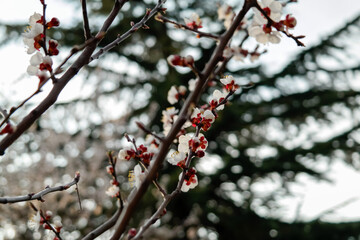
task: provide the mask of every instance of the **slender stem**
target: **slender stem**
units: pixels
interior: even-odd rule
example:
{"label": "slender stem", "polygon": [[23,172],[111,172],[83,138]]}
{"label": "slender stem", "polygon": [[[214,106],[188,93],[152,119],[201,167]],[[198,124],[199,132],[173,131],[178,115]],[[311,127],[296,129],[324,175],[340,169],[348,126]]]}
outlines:
{"label": "slender stem", "polygon": [[37,89],[37,90],[17,106],[16,107],[12,107],[9,112],[9,113],[5,115],[4,113],[4,118],[2,122],[0,123],[0,127],[4,125],[7,121],[8,122],[12,114],[13,114],[27,102],[33,97],[42,91],[39,89]]}
{"label": "slender stem", "polygon": [[163,0],[161,1],[159,0],[157,4],[151,11],[147,11],[144,17],[137,23],[132,26],[128,31],[123,34],[118,36],[117,39],[102,48],[91,57],[90,62],[94,60],[99,58],[102,55],[118,45],[123,41],[126,39],[139,29],[145,26],[147,21],[151,18],[158,12],[160,11],[162,6],[166,1],[167,0]]}
{"label": "slender stem", "polygon": [[138,121],[136,123],[139,128],[146,133],[151,135],[153,136],[161,142],[165,139],[162,137],[161,137],[148,129],[148,128],[145,127],[144,124]]}
{"label": "slender stem", "polygon": [[0,199],[0,203],[3,204],[13,203],[27,201],[35,200],[44,201],[43,197],[48,194],[52,192],[55,192],[67,190],[70,187],[78,183],[80,179],[80,174],[77,172],[74,179],[71,182],[64,185],[53,187],[47,187],[43,190],[37,193],[31,193],[27,195],[22,196],[10,197],[1,197]]}
{"label": "slender stem", "polygon": [[47,30],[46,23],[46,10],[47,4],[46,6],[45,0],[43,2],[43,37],[44,41],[43,42],[42,47],[45,53],[45,55],[48,55],[46,44],[46,28]]}
{"label": "slender stem", "polygon": [[174,25],[178,28],[185,29],[192,32],[196,33],[200,36],[198,37],[206,37],[217,41],[219,40],[219,36],[214,34],[209,33],[201,31],[197,30],[199,29],[194,29],[187,26],[188,25],[181,24],[177,22],[171,20],[161,15],[156,17],[163,22],[170,23]]}
{"label": "slender stem", "polygon": [[[112,174],[111,174],[116,183],[118,183],[118,181],[116,171],[116,159],[114,159],[112,152],[108,152],[108,156],[109,162],[111,166],[113,169]],[[120,204],[120,209],[122,210],[124,206],[123,201],[122,199],[120,189],[119,192],[117,196],[118,199]]]}
{"label": "slender stem", "polygon": [[89,21],[87,11],[86,0],[80,0],[81,2],[82,8],[83,20],[83,24],[85,40],[89,40],[92,37],[89,25]]}

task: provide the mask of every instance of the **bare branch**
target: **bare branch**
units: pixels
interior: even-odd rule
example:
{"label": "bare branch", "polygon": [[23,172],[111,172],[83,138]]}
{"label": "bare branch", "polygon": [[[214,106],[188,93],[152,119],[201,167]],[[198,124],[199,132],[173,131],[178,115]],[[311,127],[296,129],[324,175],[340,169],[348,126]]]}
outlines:
{"label": "bare branch", "polygon": [[27,102],[33,97],[42,91],[40,89],[39,87],[36,91],[27,98],[21,102],[18,106],[14,107],[11,108],[8,114],[7,114],[5,110],[2,111],[3,116],[4,114],[4,118],[3,120],[0,124],[0,127],[4,125],[5,123],[9,121],[9,120],[12,115],[13,114]]}
{"label": "bare branch", "polygon": [[220,36],[209,33],[201,31],[197,30],[199,29],[194,29],[189,27],[186,25],[178,23],[167,18],[161,15],[157,15],[156,18],[158,20],[162,22],[169,23],[173,24],[176,28],[185,29],[187,30],[198,34],[198,37],[205,37],[218,41],[219,39],[219,37]]}
{"label": "bare branch", "polygon": [[82,8],[83,20],[83,24],[85,40],[89,40],[92,37],[89,25],[89,23],[87,11],[86,0],[80,0],[81,2]]}
{"label": "bare branch", "polygon": [[161,0],[159,0],[157,4],[151,11],[147,11],[144,17],[137,23],[132,26],[128,31],[123,34],[118,36],[117,39],[112,42],[99,50],[99,51],[92,55],[90,61],[97,59],[102,55],[118,45],[123,41],[129,37],[135,32],[139,29],[145,26],[146,26],[146,22],[151,18],[158,12],[160,11],[162,6],[166,1],[166,0],[159,1]]}
{"label": "bare branch", "polygon": [[149,128],[146,128],[144,124],[138,121],[136,123],[139,128],[146,133],[151,135],[153,136],[161,142],[165,139],[162,137],[161,137],[148,129]]}
{"label": "bare branch", "polygon": [[113,8],[107,18],[104,22],[103,26],[102,27],[98,33],[97,35],[102,35],[107,32],[107,31],[111,25],[115,18],[118,14],[121,9],[125,3],[129,1],[130,0],[115,0],[115,2]]}
{"label": "bare branch", "polygon": [[35,200],[44,201],[43,197],[48,194],[52,192],[55,192],[67,190],[70,187],[78,183],[80,179],[80,174],[81,173],[77,172],[74,179],[69,183],[64,185],[53,187],[47,187],[43,190],[37,193],[31,193],[27,195],[22,196],[10,197],[1,197],[0,199],[0,203],[3,204],[13,203],[27,201]]}

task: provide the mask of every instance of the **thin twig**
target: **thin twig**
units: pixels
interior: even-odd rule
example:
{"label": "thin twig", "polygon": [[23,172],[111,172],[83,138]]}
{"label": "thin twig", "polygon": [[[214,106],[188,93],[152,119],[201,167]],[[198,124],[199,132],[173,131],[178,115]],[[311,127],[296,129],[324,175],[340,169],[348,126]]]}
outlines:
{"label": "thin twig", "polygon": [[151,131],[147,128],[146,128],[144,124],[138,121],[136,121],[137,126],[143,131],[146,133],[151,135],[157,139],[161,142],[164,141],[164,138]]}
{"label": "thin twig", "polygon": [[330,214],[339,209],[345,207],[350,204],[359,199],[358,197],[352,197],[348,199],[322,212],[315,218],[315,220],[319,220],[322,217],[328,214]]}
{"label": "thin twig", "polygon": [[48,53],[46,45],[46,28],[47,30],[46,23],[46,10],[47,4],[46,6],[45,0],[44,0],[42,4],[43,6],[43,38],[44,40],[42,44],[41,44],[43,49],[45,53],[45,55],[48,55]]}
{"label": "thin twig", "polygon": [[4,118],[2,122],[0,123],[0,127],[1,127],[7,122],[8,122],[12,114],[13,114],[27,102],[33,97],[42,91],[38,88],[37,90],[17,106],[16,107],[12,107],[9,112],[8,114],[4,114]]}
{"label": "thin twig", "polygon": [[97,41],[101,40],[101,38],[97,38],[95,37],[88,40],[83,44],[79,46],[75,46],[71,49],[69,54],[60,64],[55,70],[53,74],[55,75],[61,73],[62,71],[62,69],[61,68],[67,63],[70,58],[78,52],[84,49],[88,46],[92,44]]}
{"label": "thin twig", "polygon": [[[109,161],[109,162],[113,170],[112,170],[111,174],[113,178],[113,180],[117,183],[119,183],[117,179],[116,168],[116,158],[113,157],[113,152],[109,152],[107,153]],[[122,210],[124,206],[123,204],[123,200],[122,199],[120,189],[117,195],[117,197],[119,201],[120,205],[120,209]]]}
{"label": "thin twig", "polygon": [[80,211],[82,211],[82,206],[80,196],[78,185],[79,184],[76,184],[76,188],[75,189],[77,194],[79,206],[80,207]]}
{"label": "thin twig", "polygon": [[99,58],[102,55],[118,45],[123,41],[129,37],[139,29],[145,26],[146,26],[146,22],[153,17],[156,13],[160,11],[162,6],[166,1],[167,0],[159,0],[157,4],[151,11],[147,10],[146,13],[142,19],[131,27],[128,31],[123,34],[118,36],[117,39],[107,45],[91,56],[90,62],[94,60]]}
{"label": "thin twig", "polygon": [[64,191],[65,190],[78,183],[80,179],[80,174],[81,173],[77,172],[73,180],[69,183],[64,185],[53,187],[47,187],[43,190],[37,193],[31,193],[26,195],[13,197],[1,197],[0,199],[0,203],[3,204],[13,203],[27,201],[35,200],[44,201],[43,197],[48,194],[52,192]]}
{"label": "thin twig", "polygon": [[83,18],[83,24],[85,40],[89,40],[92,37],[89,25],[89,21],[87,11],[86,0],[80,0],[81,2]]}
{"label": "thin twig", "polygon": [[171,23],[171,24],[175,25],[176,28],[183,29],[196,33],[200,37],[205,37],[216,40],[217,41],[219,40],[219,36],[214,34],[209,33],[201,31],[200,31],[197,29],[191,28],[186,25],[182,24],[179,23],[174,21],[167,18],[162,15],[158,15],[157,18],[158,19],[163,22],[167,23]]}

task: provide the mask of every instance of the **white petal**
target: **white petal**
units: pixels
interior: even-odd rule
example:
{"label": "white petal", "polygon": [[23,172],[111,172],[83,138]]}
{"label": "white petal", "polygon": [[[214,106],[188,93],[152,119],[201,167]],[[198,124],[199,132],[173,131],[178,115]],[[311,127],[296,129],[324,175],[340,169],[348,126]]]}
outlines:
{"label": "white petal", "polygon": [[256,36],[262,33],[263,33],[263,29],[259,26],[253,26],[249,28],[248,31],[249,35],[252,37],[256,38]]}
{"label": "white petal", "polygon": [[40,65],[41,62],[42,64],[43,60],[43,56],[40,52],[36,52],[30,59],[30,63],[32,66],[36,66]]}
{"label": "white petal", "polygon": [[265,7],[269,7],[269,5],[270,5],[275,1],[273,0],[262,0],[263,8]]}
{"label": "white petal", "polygon": [[269,42],[276,44],[280,43],[281,39],[275,35],[270,35],[269,38]]}
{"label": "white petal", "polygon": [[194,110],[190,118],[196,118],[197,116],[200,112],[201,111],[197,108],[194,108]]}
{"label": "white petal", "polygon": [[212,123],[215,119],[215,115],[211,112],[213,111],[207,110],[206,110],[203,115],[204,118],[206,119],[210,119]]}
{"label": "white petal", "polygon": [[34,76],[38,74],[39,72],[39,68],[35,66],[29,65],[27,69],[27,73],[32,76]]}
{"label": "white petal", "polygon": [[46,64],[50,64],[48,65],[52,66],[53,62],[50,56],[46,56],[44,57],[43,58],[43,63]]}
{"label": "white petal", "polygon": [[256,36],[256,40],[260,43],[265,44],[269,42],[269,35],[264,33],[265,34],[259,34]]}
{"label": "white petal", "polygon": [[188,83],[189,87],[189,91],[194,91],[197,83],[197,80],[195,79],[191,79],[191,81],[190,79]]}
{"label": "white petal", "polygon": [[29,24],[32,26],[36,24],[36,22],[40,20],[42,16],[41,14],[34,12],[34,14],[29,17]]}
{"label": "white petal", "polygon": [[278,13],[282,11],[282,6],[280,2],[274,1],[269,5],[269,6],[272,12],[275,11],[273,12],[278,12]]}
{"label": "white petal", "polygon": [[272,12],[270,17],[273,21],[278,22],[281,18],[282,13],[281,15],[281,13],[277,13],[273,12],[275,13]]}

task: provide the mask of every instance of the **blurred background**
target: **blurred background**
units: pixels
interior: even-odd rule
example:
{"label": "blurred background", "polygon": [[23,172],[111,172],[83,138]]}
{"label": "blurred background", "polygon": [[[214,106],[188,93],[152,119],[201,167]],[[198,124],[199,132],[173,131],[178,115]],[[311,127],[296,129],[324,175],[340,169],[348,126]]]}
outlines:
{"label": "blurred background", "polygon": [[[259,50],[268,50],[258,61],[230,61],[225,74],[230,74],[244,83],[254,82],[254,86],[236,94],[206,135],[209,145],[206,157],[194,162],[199,174],[199,186],[175,199],[167,208],[167,214],[148,231],[145,239],[358,239],[360,235],[360,194],[358,184],[360,180],[360,111],[359,77],[360,51],[360,3],[352,1],[300,0],[284,8],[284,14],[292,13],[298,20],[294,35],[306,35],[304,48],[297,47],[294,41],[283,37],[279,45],[259,46]],[[187,85],[193,74],[183,69],[169,68],[165,58],[172,54],[193,55],[200,70],[205,65],[216,45],[209,39],[198,39],[194,34],[151,20],[148,24],[151,30],[141,30],[101,59],[93,62],[79,73],[67,86],[56,104],[38,120],[34,126],[8,149],[5,155],[0,158],[0,196],[12,196],[37,192],[45,187],[70,182],[77,170],[82,176],[79,187],[83,208],[80,212],[75,190],[47,195],[43,204],[34,203],[45,210],[51,210],[62,219],[64,239],[79,239],[111,216],[117,208],[115,200],[105,195],[110,179],[106,171],[108,149],[117,152],[127,143],[123,136],[125,132],[136,137],[140,144],[145,136],[135,125],[135,121],[140,121],[157,133],[162,130],[161,111],[170,106],[165,97],[172,85]],[[21,1],[9,1],[0,9],[0,68],[2,72],[0,82],[0,107],[8,109],[18,104],[36,89],[39,80],[26,74],[30,56],[26,54],[21,35],[34,11],[43,12],[38,0]],[[60,18],[60,28],[48,31],[49,35],[60,42],[60,55],[54,59],[56,65],[67,56],[72,46],[80,44],[84,41],[79,1],[56,1],[48,0],[47,16]],[[217,20],[217,6],[223,2],[208,0],[193,0],[183,1],[167,0],[167,17],[181,22],[194,11],[201,16],[205,31],[219,34],[224,31],[223,23]],[[33,213],[27,203],[0,206],[0,239],[42,239],[42,232],[34,233],[27,228],[27,221]],[[127,2],[101,45],[105,45],[130,28],[130,21],[136,22],[143,16],[146,8],[154,6],[155,0],[134,0]],[[135,227],[152,215],[161,200],[155,188],[149,189],[128,227]],[[91,30],[96,33],[112,6],[113,1],[88,0]],[[178,180],[179,169],[164,162],[159,181],[169,191],[174,189]],[[12,121],[16,124],[39,102],[45,97],[52,85],[48,83],[45,90],[12,116]],[[135,162],[118,163],[119,178],[124,196],[132,190],[127,177]],[[238,11],[242,7],[243,0],[224,1]],[[251,50],[256,47],[256,41],[245,41],[244,48]],[[235,45],[241,41],[244,33],[240,33],[232,40]],[[201,101],[205,102],[209,96],[205,94]],[[101,239],[109,239],[106,234]]]}

